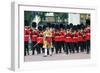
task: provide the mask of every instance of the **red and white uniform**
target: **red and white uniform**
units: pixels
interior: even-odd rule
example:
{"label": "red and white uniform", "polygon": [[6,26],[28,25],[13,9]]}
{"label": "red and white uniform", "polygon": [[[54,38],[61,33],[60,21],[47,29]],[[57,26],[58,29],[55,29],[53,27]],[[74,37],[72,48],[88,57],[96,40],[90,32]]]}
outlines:
{"label": "red and white uniform", "polygon": [[64,42],[65,42],[66,32],[65,31],[61,31],[60,33],[61,41]]}
{"label": "red and white uniform", "polygon": [[86,41],[91,39],[89,38],[91,37],[90,34],[90,30],[89,27],[86,31],[86,38],[85,36]]}
{"label": "red and white uniform", "polygon": [[37,43],[39,44],[43,44],[43,32],[40,32],[37,38]]}
{"label": "red and white uniform", "polygon": [[79,41],[78,37],[79,35],[77,31],[73,36],[73,41],[74,43],[78,43],[78,39]]}
{"label": "red and white uniform", "polygon": [[36,42],[37,41],[38,31],[32,31],[32,42]]}
{"label": "red and white uniform", "polygon": [[66,35],[65,42],[71,43],[72,41],[73,43],[72,34],[71,33],[67,33]]}
{"label": "red and white uniform", "polygon": [[85,37],[86,41],[90,40],[90,33],[86,33],[86,39]]}
{"label": "red and white uniform", "polygon": [[61,35],[60,37],[61,33],[59,32],[55,32],[54,37],[54,41],[57,42],[61,42],[62,40],[61,39]]}
{"label": "red and white uniform", "polygon": [[83,33],[80,33],[79,31],[78,41],[81,42],[85,42],[85,39],[83,39]]}
{"label": "red and white uniform", "polygon": [[31,32],[29,28],[24,28],[24,42],[28,43]]}

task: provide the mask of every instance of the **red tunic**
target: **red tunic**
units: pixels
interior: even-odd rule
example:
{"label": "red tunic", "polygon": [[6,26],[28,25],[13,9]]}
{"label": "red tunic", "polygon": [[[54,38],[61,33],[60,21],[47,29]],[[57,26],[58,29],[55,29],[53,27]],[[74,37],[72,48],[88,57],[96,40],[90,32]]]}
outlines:
{"label": "red tunic", "polygon": [[24,42],[27,42],[28,44],[30,32],[29,28],[24,28]]}
{"label": "red tunic", "polygon": [[83,38],[83,34],[81,33],[79,33],[78,40],[80,42],[84,42],[86,40]]}
{"label": "red tunic", "polygon": [[36,40],[38,44],[43,44],[43,32],[39,33]]}
{"label": "red tunic", "polygon": [[32,31],[32,41],[35,42],[36,42],[38,34],[38,31],[34,31],[33,33]]}
{"label": "red tunic", "polygon": [[53,42],[52,41],[52,37],[46,37],[46,41],[49,43]]}
{"label": "red tunic", "polygon": [[43,44],[43,37],[37,37],[37,43],[39,44]]}
{"label": "red tunic", "polygon": [[76,33],[73,35],[73,42],[76,43],[78,42],[78,35],[80,34]]}
{"label": "red tunic", "polygon": [[24,28],[24,35],[30,35],[31,33],[30,29],[28,28]]}
{"label": "red tunic", "polygon": [[24,35],[24,42],[27,42],[28,44],[29,40],[29,35]]}
{"label": "red tunic", "polygon": [[61,33],[59,32],[55,32],[54,37],[54,41],[57,42],[61,42],[61,35],[60,37]]}
{"label": "red tunic", "polygon": [[66,36],[66,32],[63,31],[60,32],[61,34],[60,33],[61,41],[64,42]]}
{"label": "red tunic", "polygon": [[69,43],[73,42],[72,35],[71,33],[67,33],[66,35],[65,42],[69,42]]}
{"label": "red tunic", "polygon": [[89,40],[90,40],[90,33],[86,33],[86,38],[85,36],[86,41]]}

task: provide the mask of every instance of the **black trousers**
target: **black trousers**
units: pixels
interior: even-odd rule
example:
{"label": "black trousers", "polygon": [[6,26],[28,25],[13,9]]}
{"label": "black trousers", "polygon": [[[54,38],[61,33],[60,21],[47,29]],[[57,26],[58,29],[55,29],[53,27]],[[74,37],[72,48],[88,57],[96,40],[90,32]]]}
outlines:
{"label": "black trousers", "polygon": [[42,45],[42,53],[45,53],[45,47],[44,49]]}
{"label": "black trousers", "polygon": [[37,54],[40,54],[42,50],[42,53],[43,51],[43,49],[42,49],[43,45],[44,44],[38,44],[37,47]]}
{"label": "black trousers", "polygon": [[[36,42],[32,42],[32,55],[36,54],[35,53],[35,49],[37,52],[36,48],[37,48]],[[36,45],[36,46],[35,47],[35,45]]]}
{"label": "black trousers", "polygon": [[70,48],[71,50],[70,43],[69,42],[65,42],[65,50],[66,54],[69,54]]}
{"label": "black trousers", "polygon": [[25,57],[27,52],[29,56],[29,53],[28,42],[24,42],[24,55]]}
{"label": "black trousers", "polygon": [[78,54],[79,52],[78,42],[74,42],[73,45],[74,53],[76,50]]}
{"label": "black trousers", "polygon": [[78,42],[79,52],[81,52],[81,42]]}
{"label": "black trousers", "polygon": [[61,52],[61,43],[59,42],[55,42],[55,50],[57,55],[60,50]]}
{"label": "black trousers", "polygon": [[61,50],[63,47],[63,51],[66,52],[65,46],[65,42],[63,41],[61,41]]}
{"label": "black trousers", "polygon": [[72,41],[70,44],[70,53],[75,53],[74,44]]}
{"label": "black trousers", "polygon": [[53,45],[52,52],[53,53],[54,52],[55,44],[54,40],[53,42],[52,40],[52,47]]}
{"label": "black trousers", "polygon": [[74,53],[75,52],[74,49],[74,43],[72,42],[69,42],[65,43],[66,45],[65,44],[66,48],[66,53],[67,55],[70,51],[70,53]]}
{"label": "black trousers", "polygon": [[64,43],[60,42],[59,43],[59,53],[61,53],[62,48],[62,44]]}
{"label": "black trousers", "polygon": [[80,50],[82,52],[84,52],[84,42],[79,42]]}
{"label": "black trousers", "polygon": [[90,52],[90,40],[87,40],[86,45],[86,51],[88,55]]}
{"label": "black trousers", "polygon": [[84,41],[84,52],[86,52],[86,45],[87,41]]}

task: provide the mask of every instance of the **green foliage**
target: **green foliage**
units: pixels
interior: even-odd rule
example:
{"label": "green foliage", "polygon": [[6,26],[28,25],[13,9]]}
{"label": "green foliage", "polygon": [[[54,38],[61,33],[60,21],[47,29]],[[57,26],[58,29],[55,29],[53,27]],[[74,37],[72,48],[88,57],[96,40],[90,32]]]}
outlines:
{"label": "green foliage", "polygon": [[35,17],[35,16],[34,12],[30,11],[24,11],[24,20],[30,21],[29,22],[29,26],[31,26],[32,21]]}

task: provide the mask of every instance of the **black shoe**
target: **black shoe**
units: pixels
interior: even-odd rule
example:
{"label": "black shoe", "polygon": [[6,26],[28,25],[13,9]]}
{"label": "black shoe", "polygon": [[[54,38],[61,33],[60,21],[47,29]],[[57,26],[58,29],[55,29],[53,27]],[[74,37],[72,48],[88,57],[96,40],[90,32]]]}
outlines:
{"label": "black shoe", "polygon": [[58,52],[61,53],[61,52],[62,51]]}
{"label": "black shoe", "polygon": [[68,55],[68,53],[65,54]]}
{"label": "black shoe", "polygon": [[79,51],[76,52],[79,53]]}
{"label": "black shoe", "polygon": [[58,54],[58,52],[55,53]]}
{"label": "black shoe", "polygon": [[47,57],[45,54],[43,57]]}
{"label": "black shoe", "polygon": [[51,54],[50,56],[52,56]]}
{"label": "black shoe", "polygon": [[88,51],[87,54],[90,54]]}

